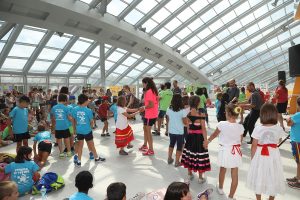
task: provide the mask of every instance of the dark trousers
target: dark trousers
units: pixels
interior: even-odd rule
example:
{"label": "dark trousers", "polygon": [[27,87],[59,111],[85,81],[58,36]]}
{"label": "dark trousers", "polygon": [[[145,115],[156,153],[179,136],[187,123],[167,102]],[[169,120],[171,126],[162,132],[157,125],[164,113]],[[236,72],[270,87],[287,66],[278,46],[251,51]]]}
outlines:
{"label": "dark trousers", "polygon": [[246,117],[244,121],[244,124],[243,125],[245,130],[244,131],[244,137],[246,136],[248,131],[249,131],[249,135],[250,135],[252,141],[252,137],[251,136],[253,131],[255,127],[256,122],[259,117],[260,113],[260,110],[254,110],[252,109],[248,115]]}

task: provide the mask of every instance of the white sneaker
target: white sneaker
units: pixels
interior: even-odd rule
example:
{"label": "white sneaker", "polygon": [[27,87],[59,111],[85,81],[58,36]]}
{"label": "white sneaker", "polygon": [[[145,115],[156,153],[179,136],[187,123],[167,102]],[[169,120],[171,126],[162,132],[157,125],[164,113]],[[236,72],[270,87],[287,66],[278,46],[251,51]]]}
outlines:
{"label": "white sneaker", "polygon": [[216,187],[218,194],[223,195],[224,195],[224,193],[223,189],[219,188],[219,185],[217,183]]}
{"label": "white sneaker", "polygon": [[198,183],[201,184],[205,183],[206,181],[206,179],[204,178],[198,178]]}

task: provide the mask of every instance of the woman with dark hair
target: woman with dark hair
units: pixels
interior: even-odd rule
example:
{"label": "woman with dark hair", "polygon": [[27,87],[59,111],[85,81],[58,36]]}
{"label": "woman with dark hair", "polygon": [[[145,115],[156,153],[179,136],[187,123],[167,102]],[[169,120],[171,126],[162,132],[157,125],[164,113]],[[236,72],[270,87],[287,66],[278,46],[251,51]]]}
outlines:
{"label": "woman with dark hair", "polygon": [[[153,83],[153,79],[149,77],[146,77],[142,79],[143,86],[146,90],[144,97],[144,104],[145,104],[144,108],[145,112],[144,121],[144,143],[140,149],[138,150],[143,151],[143,156],[150,156],[154,155],[153,146],[153,139],[151,133],[151,128],[154,124],[155,123],[158,116],[158,92],[154,82]],[[149,149],[147,145],[147,143],[149,145]]]}
{"label": "woman with dark hair", "polygon": [[61,87],[61,88],[59,92],[60,95],[61,93],[64,94],[69,95],[69,91],[68,87],[65,86]]}
{"label": "woman with dark hair", "polygon": [[288,91],[285,85],[285,81],[281,80],[279,80],[279,84],[275,91],[275,94],[277,101],[276,107],[278,112],[278,120],[280,124],[281,128],[282,126],[283,130],[285,130],[285,126],[284,128],[282,113],[286,113],[286,111],[288,103]]}
{"label": "woman with dark hair", "polygon": [[112,99],[112,93],[109,88],[108,88],[106,92],[106,95],[108,98],[109,103],[111,103]]}

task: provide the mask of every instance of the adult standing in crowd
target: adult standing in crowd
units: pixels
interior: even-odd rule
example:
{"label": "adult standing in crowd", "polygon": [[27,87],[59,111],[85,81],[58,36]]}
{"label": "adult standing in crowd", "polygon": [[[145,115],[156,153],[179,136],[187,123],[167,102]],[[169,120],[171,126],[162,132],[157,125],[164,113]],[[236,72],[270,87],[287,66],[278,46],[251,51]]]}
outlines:
{"label": "adult standing in crowd", "polygon": [[[154,155],[153,144],[153,139],[151,133],[151,128],[155,123],[158,116],[158,91],[152,78],[148,77],[146,77],[142,79],[143,87],[146,91],[144,97],[144,102],[145,106],[144,107],[145,111],[144,122],[144,143],[142,147],[139,150],[143,151],[143,155],[146,156],[150,156]],[[148,143],[149,147],[147,145]]]}
{"label": "adult standing in crowd", "polygon": [[229,96],[229,102],[233,103],[237,103],[238,101],[239,95],[240,93],[239,88],[238,88],[234,79],[233,79],[229,81],[229,87],[226,92]]}
{"label": "adult standing in crowd", "polygon": [[109,88],[106,90],[106,96],[107,96],[110,103],[111,103],[112,99],[112,93]]}
{"label": "adult standing in crowd", "polygon": [[178,85],[178,81],[176,80],[174,80],[173,83],[173,89],[172,90],[173,94],[180,94],[181,96],[182,92]]}
{"label": "adult standing in crowd", "polygon": [[247,133],[248,130],[250,135],[251,139],[248,143],[248,144],[252,144],[252,138],[251,136],[254,129],[255,125],[256,122],[259,117],[260,113],[260,109],[263,103],[263,101],[260,94],[259,95],[258,89],[257,91],[253,82],[249,82],[247,86],[247,90],[251,93],[248,103],[244,103],[238,104],[245,110],[246,110],[250,109],[250,113],[247,115],[243,124],[245,131],[244,129],[244,134],[243,136],[245,137]]}
{"label": "adult standing in crowd", "polygon": [[282,127],[284,131],[285,129],[283,122],[283,118],[282,113],[286,113],[288,102],[288,91],[285,85],[285,81],[281,80],[279,80],[279,84],[275,91],[275,95],[277,102],[276,109],[277,107],[278,115],[278,120],[280,124],[281,128]]}
{"label": "adult standing in crowd", "polygon": [[[155,134],[156,135],[160,135],[160,131],[163,120],[166,114],[166,112],[169,107],[170,106],[173,95],[173,93],[170,88],[171,88],[171,84],[170,82],[166,82],[164,85],[164,90],[161,90],[159,93],[159,112],[158,119],[157,130]],[[166,132],[165,134],[167,137],[168,133],[168,123],[166,126]]]}

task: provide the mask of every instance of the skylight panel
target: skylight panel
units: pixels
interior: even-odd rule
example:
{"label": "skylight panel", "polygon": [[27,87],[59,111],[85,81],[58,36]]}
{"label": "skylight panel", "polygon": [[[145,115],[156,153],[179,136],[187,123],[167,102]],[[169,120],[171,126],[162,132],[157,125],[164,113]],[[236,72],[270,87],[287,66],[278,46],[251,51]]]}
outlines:
{"label": "skylight panel", "polygon": [[215,11],[212,9],[214,8],[211,9],[202,15],[200,17],[204,23],[208,22],[208,21],[217,15]]}
{"label": "skylight panel", "polygon": [[245,39],[245,37],[246,39],[248,35],[247,35],[245,31],[243,31],[241,32],[234,37],[234,39],[235,39],[237,43]]}
{"label": "skylight panel", "polygon": [[36,60],[31,67],[29,71],[30,72],[42,73],[46,73],[48,69],[52,63],[53,62],[40,61]]}
{"label": "skylight panel", "polygon": [[226,53],[226,54],[219,58],[222,62],[224,62],[232,57],[231,56],[229,53]]}
{"label": "skylight panel", "polygon": [[77,40],[70,50],[71,51],[73,51],[81,53],[85,52],[86,50],[91,44],[89,43],[78,40]]}
{"label": "skylight panel", "polygon": [[197,36],[194,36],[194,37],[187,41],[186,44],[189,44],[187,45],[192,46],[198,43],[200,40]]}
{"label": "skylight panel", "polygon": [[50,39],[46,45],[46,46],[50,47],[59,48],[61,49],[64,48],[67,43],[70,39],[71,38],[63,37],[63,36],[61,37],[56,34],[54,34]]}
{"label": "skylight panel", "polygon": [[155,37],[160,40],[166,36],[171,32],[167,30],[168,29],[163,28],[161,29],[155,34],[154,33],[154,37]]}
{"label": "skylight panel", "polygon": [[136,62],[138,60],[136,58],[129,56],[131,57],[129,57],[121,64],[125,65],[130,66]]}
{"label": "skylight panel", "polygon": [[90,66],[91,67],[95,65],[98,60],[99,62],[99,59],[92,57],[88,56],[83,62],[81,65]]}
{"label": "skylight panel", "polygon": [[172,12],[176,11],[177,9],[181,7],[184,3],[184,1],[182,0],[176,0],[176,4],[174,1],[171,1],[165,5],[165,8]]}
{"label": "skylight panel", "polygon": [[205,45],[207,44],[202,44],[202,45],[196,48],[195,51],[199,54],[200,54],[208,49],[209,48]]}
{"label": "skylight panel", "polygon": [[198,34],[197,35],[200,39],[204,39],[205,38],[209,35],[213,33],[207,28],[206,28],[203,30]]}
{"label": "skylight panel", "polygon": [[241,52],[241,49],[238,47],[235,48],[229,52],[232,57],[236,55]]}
{"label": "skylight panel", "polygon": [[255,21],[254,15],[252,13],[248,15],[240,20],[242,25],[245,26],[251,22]]}
{"label": "skylight panel", "polygon": [[237,16],[241,15],[242,14],[248,10],[249,10],[250,6],[247,0],[246,2],[245,2],[241,5],[239,6],[235,9],[234,9]]}
{"label": "skylight panel", "polygon": [[9,37],[12,32],[13,29],[11,29],[7,34],[6,32],[6,36],[5,34],[3,38],[1,38],[1,41],[6,41]]}
{"label": "skylight panel", "polygon": [[144,26],[146,28],[146,32],[149,32],[157,26],[158,26],[158,23],[151,19],[148,20],[143,24],[143,28]]}
{"label": "skylight panel", "polygon": [[242,26],[240,22],[239,21],[235,23],[228,28],[228,30],[232,33],[233,33],[238,30],[242,28]]}
{"label": "skylight panel", "polygon": [[232,45],[236,44],[235,40],[232,38],[230,39],[224,43],[223,42],[223,46],[227,49],[231,47]]}
{"label": "skylight panel", "polygon": [[254,11],[253,13],[256,19],[257,18],[258,18],[266,13],[270,12],[269,11],[269,9],[267,5],[265,5],[261,7]]}
{"label": "skylight panel", "polygon": [[134,68],[137,69],[141,71],[145,70],[149,65],[148,63],[143,62],[141,63],[136,67]]}
{"label": "skylight panel", "polygon": [[105,70],[109,70],[115,63],[114,62],[106,61],[105,62]]}
{"label": "skylight panel", "polygon": [[206,60],[207,61],[208,61],[214,57],[216,56],[211,52],[208,53],[202,57]]}
{"label": "skylight panel", "polygon": [[108,57],[108,61],[109,60],[116,62],[121,58],[123,57],[121,56],[125,56],[124,55],[123,53],[120,53],[116,51],[115,51]]}
{"label": "skylight panel", "polygon": [[225,25],[223,23],[220,19],[218,20],[211,25],[210,24],[209,29],[213,32],[217,30],[223,26]]}
{"label": "skylight panel", "polygon": [[134,69],[130,71],[127,75],[128,77],[135,78],[141,74],[141,72],[137,70],[134,70]]}
{"label": "skylight panel", "polygon": [[202,9],[206,7],[209,3],[208,4],[207,0],[200,0],[202,1],[196,0],[190,7],[196,12],[198,12]]}
{"label": "skylight panel", "polygon": [[194,58],[198,55],[195,51],[190,52],[192,53],[187,54],[187,58],[188,60],[192,60]]}
{"label": "skylight panel", "polygon": [[215,37],[212,38],[205,43],[208,47],[211,47],[218,43],[218,39]]}
{"label": "skylight panel", "polygon": [[253,25],[247,29],[246,30],[247,35],[248,33],[248,36],[252,35],[254,33],[259,30],[259,26],[256,24]]}
{"label": "skylight panel", "polygon": [[199,58],[201,59],[196,60],[193,64],[198,67],[205,63],[206,62],[203,58]]}
{"label": "skylight panel", "polygon": [[1,43],[0,41],[0,54],[2,50],[5,44],[6,43]]}
{"label": "skylight panel", "polygon": [[272,21],[270,17],[266,17],[266,18],[258,22],[258,24],[260,28],[261,29],[272,23]]}
{"label": "skylight panel", "polygon": [[195,19],[192,23],[188,25],[188,28],[193,31],[196,30],[196,29],[204,24],[202,21],[202,19],[201,21],[198,17],[197,19]]}
{"label": "skylight panel", "polygon": [[230,12],[221,18],[221,19],[224,23],[225,24],[226,24],[232,20],[236,18],[236,15],[234,11],[232,11]]}
{"label": "skylight panel", "polygon": [[183,39],[184,38],[193,32],[190,31],[187,27],[183,29],[177,34],[176,34],[179,38]]}
{"label": "skylight panel", "polygon": [[166,42],[166,44],[170,46],[171,47],[172,47],[180,41],[181,40],[177,37],[175,36],[173,37]]}
{"label": "skylight panel", "polygon": [[184,22],[195,14],[193,11],[194,10],[192,10],[188,7],[180,13],[177,17],[183,22]]}
{"label": "skylight panel", "polygon": [[[100,45],[98,45],[91,53],[90,55],[97,57],[100,57]],[[105,49],[106,49],[106,48],[105,47]]]}
{"label": "skylight panel", "polygon": [[182,24],[176,17],[175,18],[170,21],[170,22],[165,25],[165,29],[166,28],[171,31],[178,27],[178,26]]}
{"label": "skylight panel", "polygon": [[28,60],[22,59],[6,58],[3,64],[1,69],[4,70],[14,70],[21,71],[24,67],[27,61]]}
{"label": "skylight panel", "polygon": [[191,47],[187,46],[189,45],[184,44],[182,45],[177,49],[180,49],[182,53],[183,52],[184,52]]}
{"label": "skylight panel", "polygon": [[36,47],[28,46],[24,45],[14,44],[8,55],[9,56],[21,57],[25,58],[29,58],[34,50],[35,48]]}
{"label": "skylight panel", "polygon": [[218,47],[213,50],[213,51],[215,54],[216,55],[217,55],[223,52],[224,50],[225,52],[225,47],[224,49],[223,45],[219,45]]}
{"label": "skylight panel", "polygon": [[230,34],[230,32],[226,29],[224,30],[216,36],[220,41],[229,36]]}
{"label": "skylight panel", "polygon": [[55,59],[60,52],[59,50],[50,49],[46,48],[44,48],[41,52],[38,57],[38,59],[52,60],[56,60]]}
{"label": "skylight panel", "polygon": [[119,65],[114,71],[116,73],[122,74],[124,72],[129,68],[123,65]]}
{"label": "skylight panel", "polygon": [[251,46],[252,43],[249,41],[248,41],[244,42],[244,43],[240,45],[241,50],[243,51],[244,50],[250,46]]}
{"label": "skylight panel", "polygon": [[91,68],[83,67],[85,66],[81,66],[79,67],[78,67],[74,73],[75,74],[83,74],[83,75],[87,74],[90,69]]}
{"label": "skylight panel", "polygon": [[44,32],[36,31],[23,28],[21,32],[16,41],[17,42],[19,42],[31,44],[38,44],[42,38],[45,34]]}
{"label": "skylight panel", "polygon": [[81,55],[80,54],[76,54],[74,53],[68,52],[64,57],[62,60],[62,62],[65,62],[73,64],[78,60]]}
{"label": "skylight panel", "polygon": [[145,14],[146,14],[151,10],[157,5],[157,2],[154,0],[147,0],[145,1],[141,1],[136,7],[137,9],[141,11]]}
{"label": "skylight panel", "polygon": [[156,22],[160,23],[161,22],[168,17],[171,13],[167,10],[164,8],[161,9],[153,15],[152,20],[153,18]]}
{"label": "skylight panel", "polygon": [[108,4],[107,8],[107,12],[115,16],[117,16],[129,5],[119,0],[113,0]]}
{"label": "skylight panel", "polygon": [[146,73],[153,75],[154,75],[160,71],[161,70],[155,67],[153,67]]}
{"label": "skylight panel", "polygon": [[53,74],[65,74],[70,70],[72,66],[71,64],[59,63],[55,69],[54,68]]}
{"label": "skylight panel", "polygon": [[284,7],[283,9],[281,9],[273,14],[272,13],[271,18],[273,22],[281,18],[286,15]]}
{"label": "skylight panel", "polygon": [[92,1],[93,0],[79,0],[87,4],[90,4]]}
{"label": "skylight panel", "polygon": [[225,10],[226,9],[230,6],[230,3],[227,1],[222,1],[219,3],[215,6],[214,5],[214,9],[216,12],[218,14]]}
{"label": "skylight panel", "polygon": [[143,16],[144,18],[144,14],[143,14],[135,9],[134,9],[123,19],[133,25],[137,23]]}

